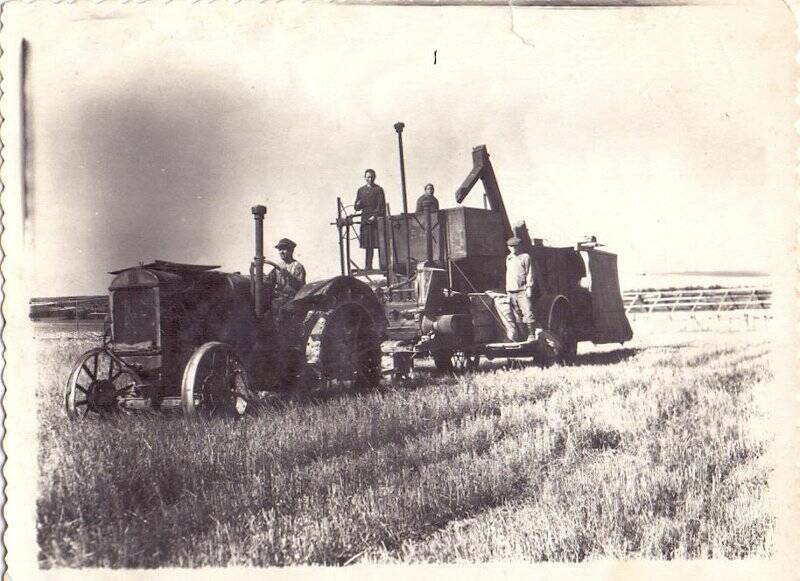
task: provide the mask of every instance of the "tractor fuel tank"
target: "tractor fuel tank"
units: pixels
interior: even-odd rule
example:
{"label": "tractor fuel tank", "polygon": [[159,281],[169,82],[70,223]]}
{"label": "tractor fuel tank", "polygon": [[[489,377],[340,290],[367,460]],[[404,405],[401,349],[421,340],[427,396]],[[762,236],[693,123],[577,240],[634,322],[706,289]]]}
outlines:
{"label": "tractor fuel tank", "polygon": [[493,296],[487,293],[469,293],[470,311],[472,316],[474,332],[474,339],[476,343],[491,343],[505,340],[505,329],[496,310]]}

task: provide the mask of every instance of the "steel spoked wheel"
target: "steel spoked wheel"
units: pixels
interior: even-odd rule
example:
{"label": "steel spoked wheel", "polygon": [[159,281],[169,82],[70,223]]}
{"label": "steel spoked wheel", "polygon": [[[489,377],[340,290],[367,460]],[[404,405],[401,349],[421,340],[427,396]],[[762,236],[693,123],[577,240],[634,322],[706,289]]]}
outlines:
{"label": "steel spoked wheel", "polygon": [[380,343],[374,329],[371,317],[359,304],[345,304],[329,311],[319,313],[310,325],[306,345],[306,360],[309,367],[314,370],[315,379],[323,385],[359,389],[368,389],[376,387],[380,383],[381,371],[381,356]]}
{"label": "steel spoked wheel", "polygon": [[80,357],[69,376],[66,387],[65,400],[65,407],[68,417],[73,420],[108,417],[123,412],[122,402],[126,396],[135,395],[136,385],[142,382],[137,374],[125,366],[106,349],[101,347],[90,350]]}
{"label": "steel spoked wheel", "polygon": [[466,352],[462,350],[455,350],[451,351],[444,350],[431,352],[437,370],[448,373],[461,374],[477,370],[480,362],[480,355]]}
{"label": "steel spoked wheel", "polygon": [[246,412],[253,397],[248,376],[238,357],[228,345],[218,342],[210,342],[203,345],[192,354],[184,371],[181,388],[181,403],[185,415],[191,418],[203,417],[242,417]]}

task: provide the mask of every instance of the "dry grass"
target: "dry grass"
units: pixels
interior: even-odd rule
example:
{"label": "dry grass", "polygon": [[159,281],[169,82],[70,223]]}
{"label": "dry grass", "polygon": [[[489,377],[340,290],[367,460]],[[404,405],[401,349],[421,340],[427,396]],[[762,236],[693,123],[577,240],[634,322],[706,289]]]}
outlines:
{"label": "dry grass", "polygon": [[363,561],[478,561],[506,559],[575,561],[606,556],[621,558],[740,557],[770,555],[773,519],[764,506],[770,469],[761,457],[768,443],[751,423],[761,416],[759,393],[770,380],[768,342],[743,333],[681,335],[671,342],[585,355],[576,367],[492,369],[462,378],[424,377],[410,385],[366,394],[337,394],[323,398],[284,399],[244,421],[187,422],[178,417],[131,417],[102,422],[71,424],[61,411],[61,387],[74,356],[95,343],[87,340],[40,340],[41,493],[38,508],[41,566],[153,567],[157,566],[335,564]]}

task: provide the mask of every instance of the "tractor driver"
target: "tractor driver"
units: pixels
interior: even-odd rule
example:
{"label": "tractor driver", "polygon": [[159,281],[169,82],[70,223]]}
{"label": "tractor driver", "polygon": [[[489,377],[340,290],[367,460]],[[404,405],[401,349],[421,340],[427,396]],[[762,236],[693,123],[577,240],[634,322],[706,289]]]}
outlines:
{"label": "tractor driver", "polygon": [[516,334],[517,323],[524,323],[529,331],[527,341],[531,342],[536,340],[539,326],[535,319],[533,304],[533,297],[535,277],[533,265],[530,255],[522,251],[521,240],[513,236],[506,242],[510,252],[506,259],[506,290],[509,300],[511,321],[507,321],[508,338],[512,341],[516,340]]}
{"label": "tractor driver", "polygon": [[268,260],[263,261],[275,268],[266,276],[267,284],[273,284],[275,288],[276,299],[282,302],[292,298],[306,282],[306,274],[304,266],[293,257],[293,253],[296,246],[295,242],[287,238],[282,238],[275,247],[279,251],[280,259],[279,263]]}

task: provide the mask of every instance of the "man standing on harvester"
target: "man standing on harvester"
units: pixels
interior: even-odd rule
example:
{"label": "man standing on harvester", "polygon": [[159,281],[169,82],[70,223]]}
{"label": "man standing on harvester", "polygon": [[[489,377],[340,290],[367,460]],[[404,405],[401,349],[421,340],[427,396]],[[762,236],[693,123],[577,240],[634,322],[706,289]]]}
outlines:
{"label": "man standing on harvester", "polygon": [[418,199],[416,205],[416,213],[424,213],[428,209],[432,212],[439,211],[439,202],[434,193],[434,185],[431,183],[427,183],[424,189],[424,193]]}
{"label": "man standing on harvester", "polygon": [[358,189],[354,205],[355,211],[361,211],[360,246],[365,249],[365,270],[372,270],[374,249],[378,247],[378,231],[377,218],[385,216],[385,195],[382,187],[374,183],[376,176],[375,170],[367,169],[364,175],[366,185]]}
{"label": "man standing on harvester", "polygon": [[528,342],[535,341],[538,335],[538,326],[533,310],[533,295],[535,279],[533,265],[530,255],[522,251],[522,241],[515,236],[506,241],[509,248],[509,254],[506,259],[506,291],[509,301],[511,320],[507,322],[508,340],[513,341],[517,340],[516,331],[517,323],[524,323],[528,329]]}

